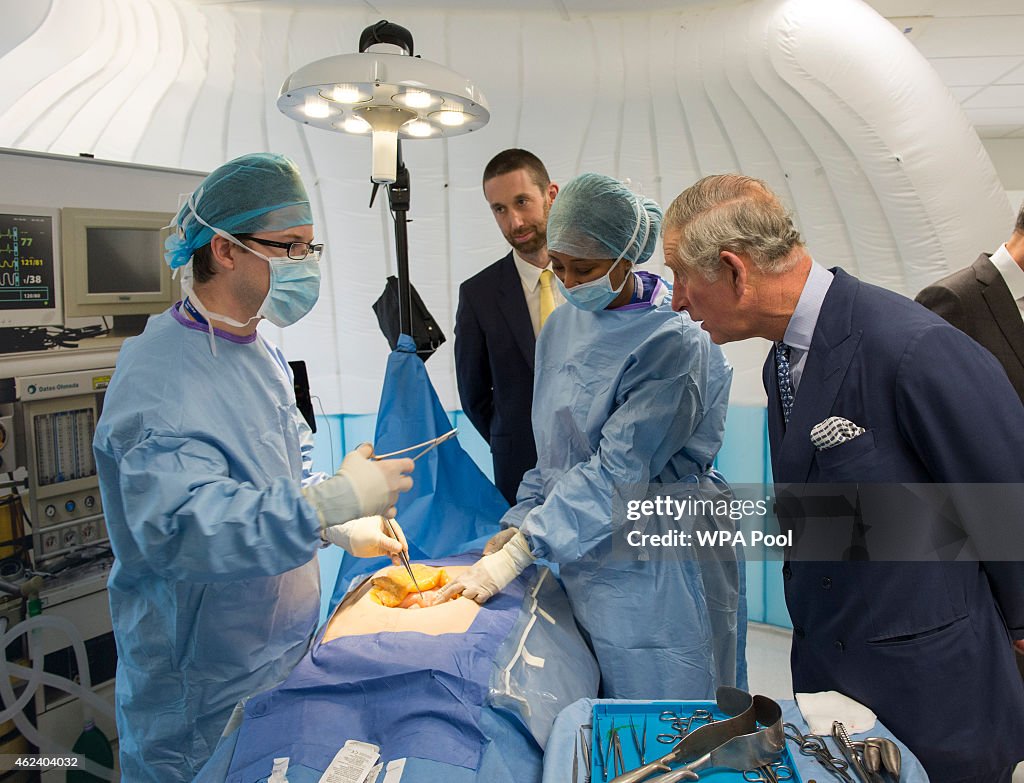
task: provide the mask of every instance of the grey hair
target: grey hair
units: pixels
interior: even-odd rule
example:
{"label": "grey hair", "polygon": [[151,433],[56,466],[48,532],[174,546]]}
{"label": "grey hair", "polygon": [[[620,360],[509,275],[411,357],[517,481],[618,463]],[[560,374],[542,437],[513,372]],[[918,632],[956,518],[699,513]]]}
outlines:
{"label": "grey hair", "polygon": [[1022,202],[1020,209],[1017,216],[1015,228],[1015,232],[1019,233],[1024,234],[1024,202]]}
{"label": "grey hair", "polygon": [[664,216],[663,231],[680,230],[675,261],[685,269],[698,272],[710,281],[716,278],[720,268],[719,254],[723,250],[748,255],[759,270],[769,273],[785,272],[798,260],[790,254],[793,249],[803,243],[790,215],[763,181],[738,174],[725,174],[705,177],[681,193],[671,204]]}

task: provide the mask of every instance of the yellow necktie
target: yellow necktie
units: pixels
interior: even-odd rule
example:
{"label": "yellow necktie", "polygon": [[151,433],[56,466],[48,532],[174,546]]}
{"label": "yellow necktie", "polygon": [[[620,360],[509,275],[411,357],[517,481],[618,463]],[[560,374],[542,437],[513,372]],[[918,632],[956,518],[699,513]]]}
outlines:
{"label": "yellow necktie", "polygon": [[553,273],[550,269],[541,270],[540,279],[540,326],[543,328],[544,323],[555,307],[552,286]]}

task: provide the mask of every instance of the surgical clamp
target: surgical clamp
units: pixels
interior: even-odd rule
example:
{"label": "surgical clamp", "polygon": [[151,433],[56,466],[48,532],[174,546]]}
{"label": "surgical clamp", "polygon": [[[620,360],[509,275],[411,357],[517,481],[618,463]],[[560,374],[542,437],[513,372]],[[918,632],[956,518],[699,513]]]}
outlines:
{"label": "surgical clamp", "polygon": [[749,783],[780,783],[784,781],[792,780],[794,776],[792,770],[787,766],[780,763],[769,765],[764,765],[754,770],[747,770],[742,773],[743,779]]}
{"label": "surgical clamp", "polygon": [[585,729],[590,728],[590,724],[586,724],[580,727],[579,732],[579,740],[583,758],[584,770],[584,779],[585,783],[590,783],[591,777],[591,762],[590,745],[586,740]]}
{"label": "surgical clamp", "polygon": [[409,447],[388,453],[373,456],[372,459],[376,460],[380,460],[397,456],[408,452],[420,450],[411,458],[414,462],[427,453],[435,448],[439,445],[455,436],[458,432],[457,427],[437,437]]}
{"label": "surgical clamp", "polygon": [[791,741],[796,743],[802,755],[814,757],[817,762],[833,775],[845,783],[854,783],[853,779],[847,771],[849,766],[846,761],[833,755],[829,750],[824,738],[813,735],[804,735],[793,723],[787,723],[783,725],[786,732],[786,737]]}
{"label": "surgical clamp", "polygon": [[675,711],[669,710],[662,711],[659,720],[670,724],[670,728],[676,733],[662,733],[657,735],[656,740],[663,744],[675,744],[682,740],[692,729],[694,721],[703,721],[707,724],[715,721],[711,712],[704,709],[697,709],[690,715],[684,718],[679,716]]}
{"label": "surgical clamp", "polygon": [[613,723],[613,735],[612,740],[615,753],[615,766],[617,775],[621,774],[625,772],[625,765],[623,756],[619,731],[615,729]]}

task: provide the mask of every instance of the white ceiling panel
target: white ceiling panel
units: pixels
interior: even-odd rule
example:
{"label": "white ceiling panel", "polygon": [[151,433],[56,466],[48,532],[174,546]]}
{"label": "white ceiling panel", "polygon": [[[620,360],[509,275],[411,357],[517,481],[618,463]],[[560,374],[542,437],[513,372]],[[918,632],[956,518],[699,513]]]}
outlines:
{"label": "white ceiling panel", "polygon": [[937,18],[932,20],[914,41],[919,50],[928,58],[957,57],[1019,56],[1024,48],[1024,11],[1014,15],[952,18]]}
{"label": "white ceiling panel", "polygon": [[987,139],[1012,137],[1022,131],[1024,131],[1024,125],[988,125],[984,126],[975,126],[980,137]]}
{"label": "white ceiling panel", "polygon": [[1020,66],[997,81],[998,84],[1024,84],[1024,62]]}
{"label": "white ceiling panel", "polygon": [[975,126],[1010,125],[1024,124],[1024,111],[1020,107],[1006,108],[981,108],[973,109],[965,107],[964,111]]}
{"label": "white ceiling panel", "polygon": [[947,17],[1010,15],[1021,13],[1021,0],[868,0],[868,4],[885,17],[932,15],[938,18]]}
{"label": "white ceiling panel", "polygon": [[999,15],[1011,15],[1021,13],[1021,4],[1019,0],[933,0],[924,4],[932,9],[928,12],[938,17],[988,16]]}
{"label": "white ceiling panel", "polygon": [[968,100],[985,88],[975,85],[970,86],[949,86],[950,91],[959,102],[964,106]]}
{"label": "white ceiling panel", "polygon": [[989,57],[951,57],[931,58],[930,62],[947,86],[986,85],[999,81],[1017,70],[1024,79],[1024,56],[991,56]]}
{"label": "white ceiling panel", "polygon": [[985,109],[992,108],[996,109],[1017,108],[1024,106],[1024,84],[1018,85],[998,85],[985,88],[979,91],[964,104],[965,109]]}

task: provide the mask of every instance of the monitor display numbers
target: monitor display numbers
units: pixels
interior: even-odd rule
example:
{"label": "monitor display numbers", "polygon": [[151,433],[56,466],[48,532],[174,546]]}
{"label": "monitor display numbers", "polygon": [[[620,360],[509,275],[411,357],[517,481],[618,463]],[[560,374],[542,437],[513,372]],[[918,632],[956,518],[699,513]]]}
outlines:
{"label": "monitor display numbers", "polygon": [[54,308],[55,288],[53,218],[47,215],[21,215],[0,213],[0,310]]}

